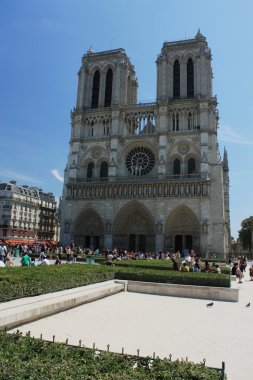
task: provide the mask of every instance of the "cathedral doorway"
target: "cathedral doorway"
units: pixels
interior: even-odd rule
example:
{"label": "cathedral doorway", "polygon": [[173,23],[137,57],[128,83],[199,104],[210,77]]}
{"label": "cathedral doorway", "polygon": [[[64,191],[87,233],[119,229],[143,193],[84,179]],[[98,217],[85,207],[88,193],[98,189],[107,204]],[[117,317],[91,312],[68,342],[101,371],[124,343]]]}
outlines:
{"label": "cathedral doorway", "polygon": [[196,216],[192,210],[185,206],[181,206],[172,211],[166,223],[165,228],[165,248],[168,250],[179,251],[184,254],[192,249],[199,251],[200,243],[200,226],[198,220]]}
{"label": "cathedral doorway", "polygon": [[192,248],[193,250],[192,241],[192,235],[177,235],[175,236],[175,240],[174,249],[176,253],[178,251],[183,252],[184,249],[185,250],[190,251]]}
{"label": "cathedral doorway", "polygon": [[145,252],[149,250],[152,251],[155,249],[155,233],[153,217],[147,209],[147,208],[138,202],[133,201],[121,209],[116,217],[114,224],[113,231],[113,243],[114,247],[115,247],[130,251],[141,251]]}
{"label": "cathedral doorway", "polygon": [[104,229],[102,221],[99,215],[92,209],[89,209],[81,213],[81,214],[77,220],[74,229],[74,243],[83,247],[84,248],[88,248],[92,249],[103,248],[104,238]]}
{"label": "cathedral doorway", "polygon": [[129,241],[128,250],[131,251],[139,251],[146,252],[146,235],[144,234],[137,235],[135,234],[130,234],[129,237]]}

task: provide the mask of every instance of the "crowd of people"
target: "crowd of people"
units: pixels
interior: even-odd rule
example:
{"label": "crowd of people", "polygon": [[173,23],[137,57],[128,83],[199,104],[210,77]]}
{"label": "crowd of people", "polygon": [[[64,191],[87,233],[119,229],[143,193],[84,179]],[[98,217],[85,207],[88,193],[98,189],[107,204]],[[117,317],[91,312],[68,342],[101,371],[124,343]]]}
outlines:
{"label": "crowd of people", "polygon": [[[30,245],[23,244],[15,245],[6,245],[0,242],[0,267],[8,267],[13,266],[12,256],[20,257],[20,262],[21,266],[49,265],[53,262],[48,259],[54,258],[54,265],[61,265],[64,256],[64,262],[69,263],[76,263],[78,257],[84,258],[88,256],[100,255],[105,257],[107,264],[112,265],[115,260],[143,260],[150,259],[154,260],[163,259],[170,259],[173,264],[173,270],[177,271],[186,272],[192,271],[195,272],[215,272],[220,274],[221,270],[218,261],[211,264],[206,260],[202,263],[198,254],[193,250],[186,250],[183,256],[180,251],[174,252],[166,252],[162,250],[155,252],[135,252],[116,248],[112,250],[106,249],[97,249],[83,248],[72,243],[67,246],[42,244]],[[232,268],[230,273],[236,277],[241,285],[248,263],[247,256],[240,256],[236,258],[229,254],[228,263]],[[250,280],[253,281],[253,264],[249,269]],[[35,260],[34,253],[38,256],[38,261]]]}

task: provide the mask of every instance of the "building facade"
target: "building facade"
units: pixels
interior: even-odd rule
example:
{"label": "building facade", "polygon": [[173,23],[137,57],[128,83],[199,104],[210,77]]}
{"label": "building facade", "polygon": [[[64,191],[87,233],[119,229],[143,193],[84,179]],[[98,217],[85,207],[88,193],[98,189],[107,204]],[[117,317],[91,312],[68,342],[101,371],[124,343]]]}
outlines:
{"label": "building facade", "polygon": [[218,121],[217,100],[212,93],[211,52],[204,36],[199,31],[194,39],[172,42],[165,42],[157,59],[157,98],[155,103],[137,103],[137,81],[134,67],[123,49],[94,53],[91,49],[83,56],[78,85],[77,102],[71,116],[71,132],[70,149],[65,174],[61,211],[61,242],[66,245],[71,241],[86,247],[97,248],[119,248],[144,251],[193,249],[204,254],[209,250],[223,255],[228,252],[230,231],[228,160],[226,150],[222,161],[218,149],[217,135]]}
{"label": "building facade", "polygon": [[57,205],[53,193],[44,193],[41,189],[24,185],[18,185],[15,180],[8,182],[0,182],[0,239],[7,241],[10,243],[14,242],[33,243],[41,241],[52,241],[55,235],[55,217]]}

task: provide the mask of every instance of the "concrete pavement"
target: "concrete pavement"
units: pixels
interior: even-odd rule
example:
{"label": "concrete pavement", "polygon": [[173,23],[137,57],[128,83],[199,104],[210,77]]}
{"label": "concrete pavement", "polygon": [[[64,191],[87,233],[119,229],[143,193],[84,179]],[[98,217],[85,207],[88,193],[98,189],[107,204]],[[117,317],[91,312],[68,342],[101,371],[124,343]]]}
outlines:
{"label": "concrete pavement", "polygon": [[[31,331],[31,335],[37,337],[42,333],[44,339],[52,340],[54,334],[56,341],[64,341],[68,338],[70,344],[78,345],[80,339],[86,347],[92,347],[95,342],[98,349],[107,349],[107,344],[110,344],[110,350],[114,352],[121,352],[123,346],[125,353],[134,354],[140,349],[140,355],[153,355],[153,351],[161,357],[167,357],[172,353],[172,359],[188,357],[188,361],[201,362],[205,357],[207,366],[220,367],[223,360],[226,364],[226,371],[229,380],[236,380],[240,378],[246,380],[252,380],[250,354],[253,342],[253,331],[252,327],[253,313],[253,282],[249,281],[248,269],[242,284],[232,283],[236,287],[240,287],[239,302],[229,302],[215,301],[213,307],[209,308],[205,306],[210,300],[171,297],[124,292],[87,304],[75,308],[22,326],[18,329],[23,332]],[[251,306],[247,308],[247,303],[251,301]]]}

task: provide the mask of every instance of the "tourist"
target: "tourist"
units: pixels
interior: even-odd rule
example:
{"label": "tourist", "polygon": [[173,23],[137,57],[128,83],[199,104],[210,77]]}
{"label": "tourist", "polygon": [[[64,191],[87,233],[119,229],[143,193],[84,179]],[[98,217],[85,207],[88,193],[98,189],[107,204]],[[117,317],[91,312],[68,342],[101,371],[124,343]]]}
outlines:
{"label": "tourist", "polygon": [[30,266],[36,266],[35,262],[35,258],[34,257],[31,259]]}
{"label": "tourist", "polygon": [[180,268],[174,257],[171,258],[171,259],[173,263],[173,270],[175,271],[179,271],[180,269]]}
{"label": "tourist", "polygon": [[221,274],[221,270],[218,264],[215,264],[216,272],[219,274]]}
{"label": "tourist", "polygon": [[0,247],[0,260],[4,262],[5,262],[5,260],[7,253],[7,249],[5,245],[3,244],[1,244]]}
{"label": "tourist", "polygon": [[201,269],[199,263],[196,262],[194,265],[193,270],[193,272],[201,272]]}
{"label": "tourist", "polygon": [[242,279],[243,275],[242,270],[241,272],[240,268],[238,264],[236,267],[236,276],[238,280],[238,283],[242,283]]}
{"label": "tourist", "polygon": [[24,266],[30,266],[31,259],[28,254],[29,253],[25,253],[22,257],[21,261],[21,265]]}
{"label": "tourist", "polygon": [[46,255],[44,255],[43,259],[40,265],[45,266],[51,265],[50,264],[49,260],[48,260]]}
{"label": "tourist", "polygon": [[12,267],[13,266],[13,262],[11,261],[10,256],[7,256],[5,262],[5,266],[8,267]]}
{"label": "tourist", "polygon": [[57,256],[55,261],[55,265],[60,265],[61,264],[61,260],[59,256]]}
{"label": "tourist", "polygon": [[188,263],[184,262],[182,262],[182,264],[180,268],[180,271],[183,272],[189,272],[190,270]]}
{"label": "tourist", "polygon": [[253,264],[249,269],[250,281],[253,281]]}

